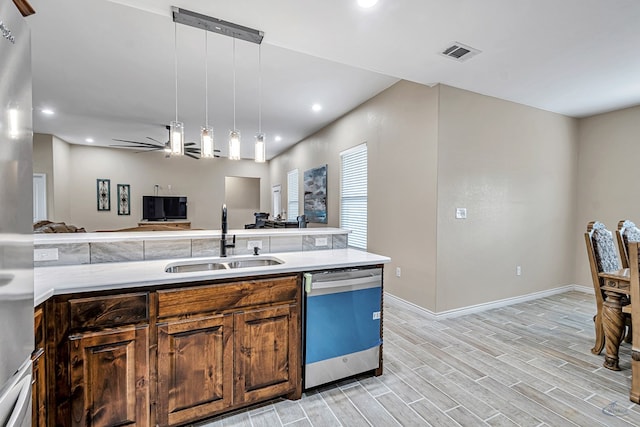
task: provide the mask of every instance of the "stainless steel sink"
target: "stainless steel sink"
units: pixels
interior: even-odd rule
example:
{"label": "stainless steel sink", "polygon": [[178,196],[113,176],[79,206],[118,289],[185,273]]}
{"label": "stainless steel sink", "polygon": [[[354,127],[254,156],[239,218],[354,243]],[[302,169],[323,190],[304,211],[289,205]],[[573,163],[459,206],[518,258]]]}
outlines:
{"label": "stainless steel sink", "polygon": [[215,262],[210,263],[186,264],[167,266],[168,267],[164,270],[169,273],[182,273],[199,271],[216,270],[223,270],[228,268],[226,264]]}
{"label": "stainless steel sink", "polygon": [[283,261],[274,257],[243,257],[241,258],[217,258],[208,262],[188,262],[170,264],[165,267],[165,272],[170,273],[178,273],[197,272],[221,270],[255,267],[261,267],[279,265],[283,263]]}
{"label": "stainless steel sink", "polygon": [[277,265],[282,264],[282,261],[275,259],[248,259],[244,260],[240,260],[232,261],[227,263],[228,267],[232,269],[235,268],[242,268],[249,267],[266,266]]}

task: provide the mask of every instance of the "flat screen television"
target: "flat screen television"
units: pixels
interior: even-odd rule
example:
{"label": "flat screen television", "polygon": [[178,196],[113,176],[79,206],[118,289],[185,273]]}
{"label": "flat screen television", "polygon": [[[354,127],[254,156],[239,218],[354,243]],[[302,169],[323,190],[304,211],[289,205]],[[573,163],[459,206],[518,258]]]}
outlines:
{"label": "flat screen television", "polygon": [[151,221],[158,221],[180,219],[187,219],[187,196],[143,196],[143,219]]}

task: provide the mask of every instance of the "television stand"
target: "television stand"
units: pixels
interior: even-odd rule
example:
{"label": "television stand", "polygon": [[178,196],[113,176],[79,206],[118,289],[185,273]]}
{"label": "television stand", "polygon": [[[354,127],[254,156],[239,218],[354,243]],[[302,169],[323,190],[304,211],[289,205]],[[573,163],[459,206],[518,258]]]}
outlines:
{"label": "television stand", "polygon": [[143,220],[137,223],[139,227],[147,227],[152,228],[156,226],[161,226],[170,227],[178,229],[191,229],[191,222],[187,220],[175,220],[157,221],[153,221]]}

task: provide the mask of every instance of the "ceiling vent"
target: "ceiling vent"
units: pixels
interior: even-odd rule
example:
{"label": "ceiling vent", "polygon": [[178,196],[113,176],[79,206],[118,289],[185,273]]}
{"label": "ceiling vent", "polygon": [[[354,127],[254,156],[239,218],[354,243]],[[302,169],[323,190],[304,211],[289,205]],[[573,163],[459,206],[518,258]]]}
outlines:
{"label": "ceiling vent", "polygon": [[445,56],[460,62],[463,62],[482,52],[479,50],[471,47],[458,42],[454,42],[448,47],[439,53],[444,56]]}

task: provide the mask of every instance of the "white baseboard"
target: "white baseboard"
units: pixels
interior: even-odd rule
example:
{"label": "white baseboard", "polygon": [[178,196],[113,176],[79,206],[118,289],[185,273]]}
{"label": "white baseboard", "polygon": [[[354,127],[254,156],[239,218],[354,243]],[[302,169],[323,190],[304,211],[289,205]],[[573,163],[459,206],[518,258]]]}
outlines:
{"label": "white baseboard", "polygon": [[458,308],[436,313],[387,292],[385,292],[385,300],[392,304],[400,306],[407,310],[423,315],[435,320],[460,316],[480,312],[491,309],[502,307],[546,297],[570,291],[577,291],[587,293],[594,294],[594,288],[580,285],[572,284],[548,290],[536,292],[520,296],[503,299],[460,308]]}

